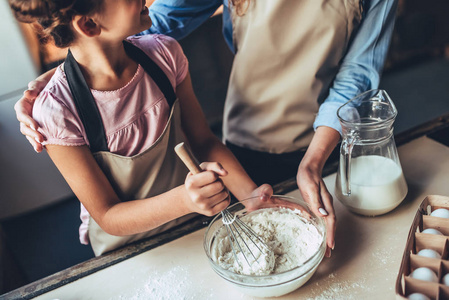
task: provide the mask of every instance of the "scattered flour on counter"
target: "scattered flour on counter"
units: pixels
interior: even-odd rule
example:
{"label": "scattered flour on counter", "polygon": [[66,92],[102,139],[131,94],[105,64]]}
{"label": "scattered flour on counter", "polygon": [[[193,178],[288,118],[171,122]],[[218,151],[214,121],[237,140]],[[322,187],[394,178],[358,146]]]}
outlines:
{"label": "scattered flour on counter", "polygon": [[388,250],[389,249],[380,249],[376,251],[373,251],[372,255],[376,264],[380,264],[385,265],[391,263],[391,257],[392,249]]}
{"label": "scattered flour on counter", "polygon": [[[150,299],[165,300],[170,300],[174,299],[179,300],[186,300],[209,299],[213,298],[214,293],[212,289],[207,287],[207,283],[203,281],[198,281],[198,279],[190,279],[189,268],[187,267],[176,266],[166,272],[159,272],[155,270],[151,272],[152,276],[142,288],[133,291],[132,295],[120,295],[110,300],[146,300]],[[201,285],[201,289],[197,288]]]}
{"label": "scattered flour on counter", "polygon": [[[272,252],[266,253],[267,252],[260,253],[255,247],[251,247],[252,252],[256,255],[257,264],[250,261],[251,267],[246,263],[240,250],[236,250],[238,261],[236,261],[230,243],[230,238],[224,226],[217,233],[217,241],[212,247],[212,257],[220,266],[235,273],[249,275],[266,275],[284,272],[302,264],[316,253],[323,241],[323,235],[312,222],[301,215],[302,211],[283,208],[268,208],[253,212],[241,218],[243,222],[251,227],[256,233],[260,237],[264,240]],[[251,259],[251,255],[246,255],[247,258]],[[243,243],[242,248],[245,247]]]}
{"label": "scattered flour on counter", "polygon": [[364,290],[370,290],[370,288],[364,285],[366,280],[362,278],[356,282],[351,282],[347,281],[341,282],[337,282],[337,275],[332,273],[327,277],[330,282],[329,286],[324,290],[323,289],[318,282],[316,284],[317,288],[312,290],[314,296],[313,298],[309,298],[306,300],[342,300],[361,299],[357,294],[356,296],[356,291],[363,289]]}

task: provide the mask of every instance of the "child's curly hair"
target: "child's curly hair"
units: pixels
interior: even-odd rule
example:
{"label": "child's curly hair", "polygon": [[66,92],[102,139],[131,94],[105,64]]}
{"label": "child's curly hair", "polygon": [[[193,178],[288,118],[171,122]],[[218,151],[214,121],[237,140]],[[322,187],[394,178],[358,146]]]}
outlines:
{"label": "child's curly hair", "polygon": [[16,19],[21,22],[28,23],[38,23],[43,31],[44,35],[49,36],[53,39],[57,47],[64,48],[70,45],[73,41],[75,37],[72,27],[71,22],[74,16],[79,15],[89,15],[99,9],[103,1],[93,0],[8,0]]}

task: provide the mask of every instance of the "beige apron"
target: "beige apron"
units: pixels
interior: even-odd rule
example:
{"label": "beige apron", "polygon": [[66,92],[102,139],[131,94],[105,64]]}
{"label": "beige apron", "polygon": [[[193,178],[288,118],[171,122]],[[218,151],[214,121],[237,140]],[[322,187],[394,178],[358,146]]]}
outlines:
{"label": "beige apron", "polygon": [[[79,115],[85,129],[90,148],[97,162],[116,192],[121,201],[149,198],[168,191],[184,183],[188,170],[175,153],[174,148],[178,143],[186,141],[181,124],[181,116],[179,102],[170,81],[160,67],[149,58],[142,50],[128,42],[124,42],[124,48],[128,55],[142,66],[147,73],[151,76],[164,96],[170,108],[170,115],[162,134],[153,145],[142,153],[129,157],[119,155],[109,152],[105,133],[99,112],[94,99],[80,69],[78,64],[69,50],[64,66],[67,80]],[[89,240],[96,256],[117,248],[124,245],[159,233],[189,220],[197,215],[192,213],[167,223],[153,230],[138,234],[126,236],[114,236],[104,232],[98,224],[90,216],[88,227]]]}
{"label": "beige apron", "polygon": [[244,16],[238,16],[232,11],[234,45],[236,49],[225,105],[223,131],[224,139],[238,146],[271,153],[282,153],[295,151],[309,145],[313,135],[313,123],[320,104],[328,94],[328,89],[338,70],[339,64],[345,53],[352,33],[361,21],[360,0],[252,0]]}
{"label": "beige apron", "polygon": [[[124,201],[136,199],[142,199],[158,195],[184,183],[188,171],[180,159],[178,158],[173,150],[178,143],[185,141],[184,133],[181,128],[180,111],[178,100],[173,107],[167,124],[160,138],[148,149],[142,153],[131,157],[122,156],[107,152],[98,152],[93,155],[113,186],[120,199]],[[143,238],[152,236],[193,218],[197,214],[190,214],[167,223],[153,230],[135,235],[125,236],[114,236],[104,232],[98,224],[90,216],[88,231],[90,242],[96,256],[117,248],[124,245]]]}

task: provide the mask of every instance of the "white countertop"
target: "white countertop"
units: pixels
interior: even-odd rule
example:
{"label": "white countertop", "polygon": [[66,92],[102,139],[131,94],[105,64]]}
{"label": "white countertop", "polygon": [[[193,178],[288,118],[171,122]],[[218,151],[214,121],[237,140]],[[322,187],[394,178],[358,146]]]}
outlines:
{"label": "white countertop", "polygon": [[[395,299],[395,283],[411,223],[421,201],[429,194],[449,195],[449,148],[426,137],[421,137],[399,148],[400,158],[409,189],[407,197],[399,207],[386,215],[375,217],[363,217],[351,213],[334,197],[334,204],[338,220],[336,246],[331,258],[324,258],[313,277],[303,286],[294,292],[276,299]],[[77,299],[213,299],[254,299],[235,290],[216,274],[210,267],[203,249],[203,237],[205,228],[94,273],[35,298],[39,300],[46,299],[58,299],[62,300]],[[332,195],[334,190],[335,174],[325,177],[326,184]],[[287,194],[299,197],[299,190]]]}

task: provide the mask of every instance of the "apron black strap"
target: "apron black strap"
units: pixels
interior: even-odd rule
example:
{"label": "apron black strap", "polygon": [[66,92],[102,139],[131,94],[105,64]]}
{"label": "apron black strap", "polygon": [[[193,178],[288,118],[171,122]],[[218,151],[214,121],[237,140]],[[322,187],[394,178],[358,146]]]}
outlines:
{"label": "apron black strap", "polygon": [[148,56],[145,52],[136,46],[129,42],[125,41],[123,43],[126,52],[128,56],[138,63],[143,67],[147,74],[149,74],[156,83],[164,95],[171,109],[174,103],[177,98],[174,90],[171,83],[166,75],[158,65],[152,60]]}
{"label": "apron black strap", "polygon": [[[96,103],[80,69],[78,64],[69,50],[64,67],[67,79],[74,101],[76,107],[81,120],[84,126],[90,146],[91,151],[94,153],[100,151],[108,151],[107,142],[103,124]],[[171,83],[166,75],[158,65],[154,62],[139,48],[129,42],[124,41],[125,52],[136,62],[140,64],[148,75],[151,76],[164,95],[171,109],[176,99],[176,95]]]}
{"label": "apron black strap", "polygon": [[108,151],[107,142],[103,124],[96,103],[79,67],[70,50],[65,60],[64,69],[68,83],[70,89],[79,115],[85,129],[90,146],[91,152],[104,151]]}

